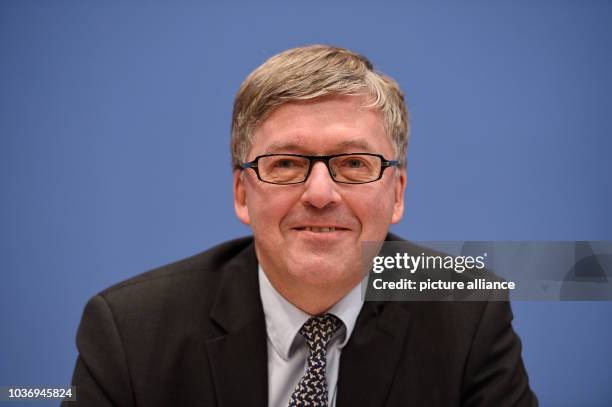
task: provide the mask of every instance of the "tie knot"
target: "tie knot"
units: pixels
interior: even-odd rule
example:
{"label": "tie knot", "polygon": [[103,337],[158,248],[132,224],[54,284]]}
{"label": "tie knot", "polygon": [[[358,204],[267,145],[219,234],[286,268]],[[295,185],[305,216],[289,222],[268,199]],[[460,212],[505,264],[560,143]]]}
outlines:
{"label": "tie knot", "polygon": [[300,330],[300,334],[304,337],[311,352],[325,351],[329,341],[333,335],[342,325],[342,321],[332,314],[324,314],[311,317],[310,319],[306,321]]}

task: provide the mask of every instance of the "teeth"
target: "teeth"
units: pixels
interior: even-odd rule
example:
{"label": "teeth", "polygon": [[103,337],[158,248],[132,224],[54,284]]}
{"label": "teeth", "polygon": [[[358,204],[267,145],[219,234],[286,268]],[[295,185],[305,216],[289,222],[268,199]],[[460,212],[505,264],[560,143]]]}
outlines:
{"label": "teeth", "polygon": [[333,232],[337,229],[334,227],[307,227],[304,229],[311,232],[320,233]]}

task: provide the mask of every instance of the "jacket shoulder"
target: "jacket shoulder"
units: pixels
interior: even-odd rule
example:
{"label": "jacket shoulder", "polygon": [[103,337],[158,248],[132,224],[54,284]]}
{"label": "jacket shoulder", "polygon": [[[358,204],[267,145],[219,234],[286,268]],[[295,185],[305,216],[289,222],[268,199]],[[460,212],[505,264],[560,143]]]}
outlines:
{"label": "jacket shoulder", "polygon": [[256,271],[256,261],[252,238],[248,237],[223,243],[208,250],[190,257],[143,273],[116,284],[102,291],[95,297],[102,297],[114,315],[117,323],[125,322],[144,321],[152,322],[159,319],[174,318],[177,324],[186,319],[194,321],[202,317],[200,313],[207,313],[211,308],[223,277],[230,268],[239,270],[246,273]]}
{"label": "jacket shoulder", "polygon": [[140,287],[149,287],[153,285],[163,285],[171,282],[175,283],[183,282],[188,283],[196,279],[218,279],[223,269],[229,264],[234,261],[250,247],[253,242],[253,237],[245,237],[224,242],[207,250],[189,257],[145,272],[137,275],[115,284],[98,293],[104,297],[111,296],[127,289],[137,289]]}

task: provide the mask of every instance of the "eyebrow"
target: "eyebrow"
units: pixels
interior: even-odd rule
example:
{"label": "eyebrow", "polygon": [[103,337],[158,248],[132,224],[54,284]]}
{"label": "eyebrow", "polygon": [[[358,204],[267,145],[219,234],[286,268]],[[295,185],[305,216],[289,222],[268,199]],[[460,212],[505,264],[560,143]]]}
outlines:
{"label": "eyebrow", "polygon": [[[373,151],[368,142],[361,139],[349,140],[341,142],[333,146],[332,151],[336,152],[351,149],[355,150],[350,152],[369,152]],[[290,142],[277,142],[269,145],[265,150],[266,154],[282,152],[296,151],[303,152],[308,152],[302,145]]]}

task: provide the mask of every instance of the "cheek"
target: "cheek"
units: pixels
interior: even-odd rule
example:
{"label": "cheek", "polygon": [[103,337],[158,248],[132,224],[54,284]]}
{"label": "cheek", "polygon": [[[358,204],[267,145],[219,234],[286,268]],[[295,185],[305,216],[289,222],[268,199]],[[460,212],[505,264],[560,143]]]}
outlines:
{"label": "cheek", "polygon": [[259,231],[265,232],[259,235],[265,238],[267,233],[271,233],[278,229],[282,220],[293,205],[294,199],[287,194],[276,191],[264,191],[253,189],[247,199],[247,206],[251,222],[251,226],[256,234]]}
{"label": "cheek", "polygon": [[367,191],[363,191],[355,196],[353,200],[354,204],[352,208],[362,225],[362,233],[367,234],[373,233],[377,235],[382,233],[386,233],[392,218],[394,202],[394,194],[388,189],[374,189]]}

